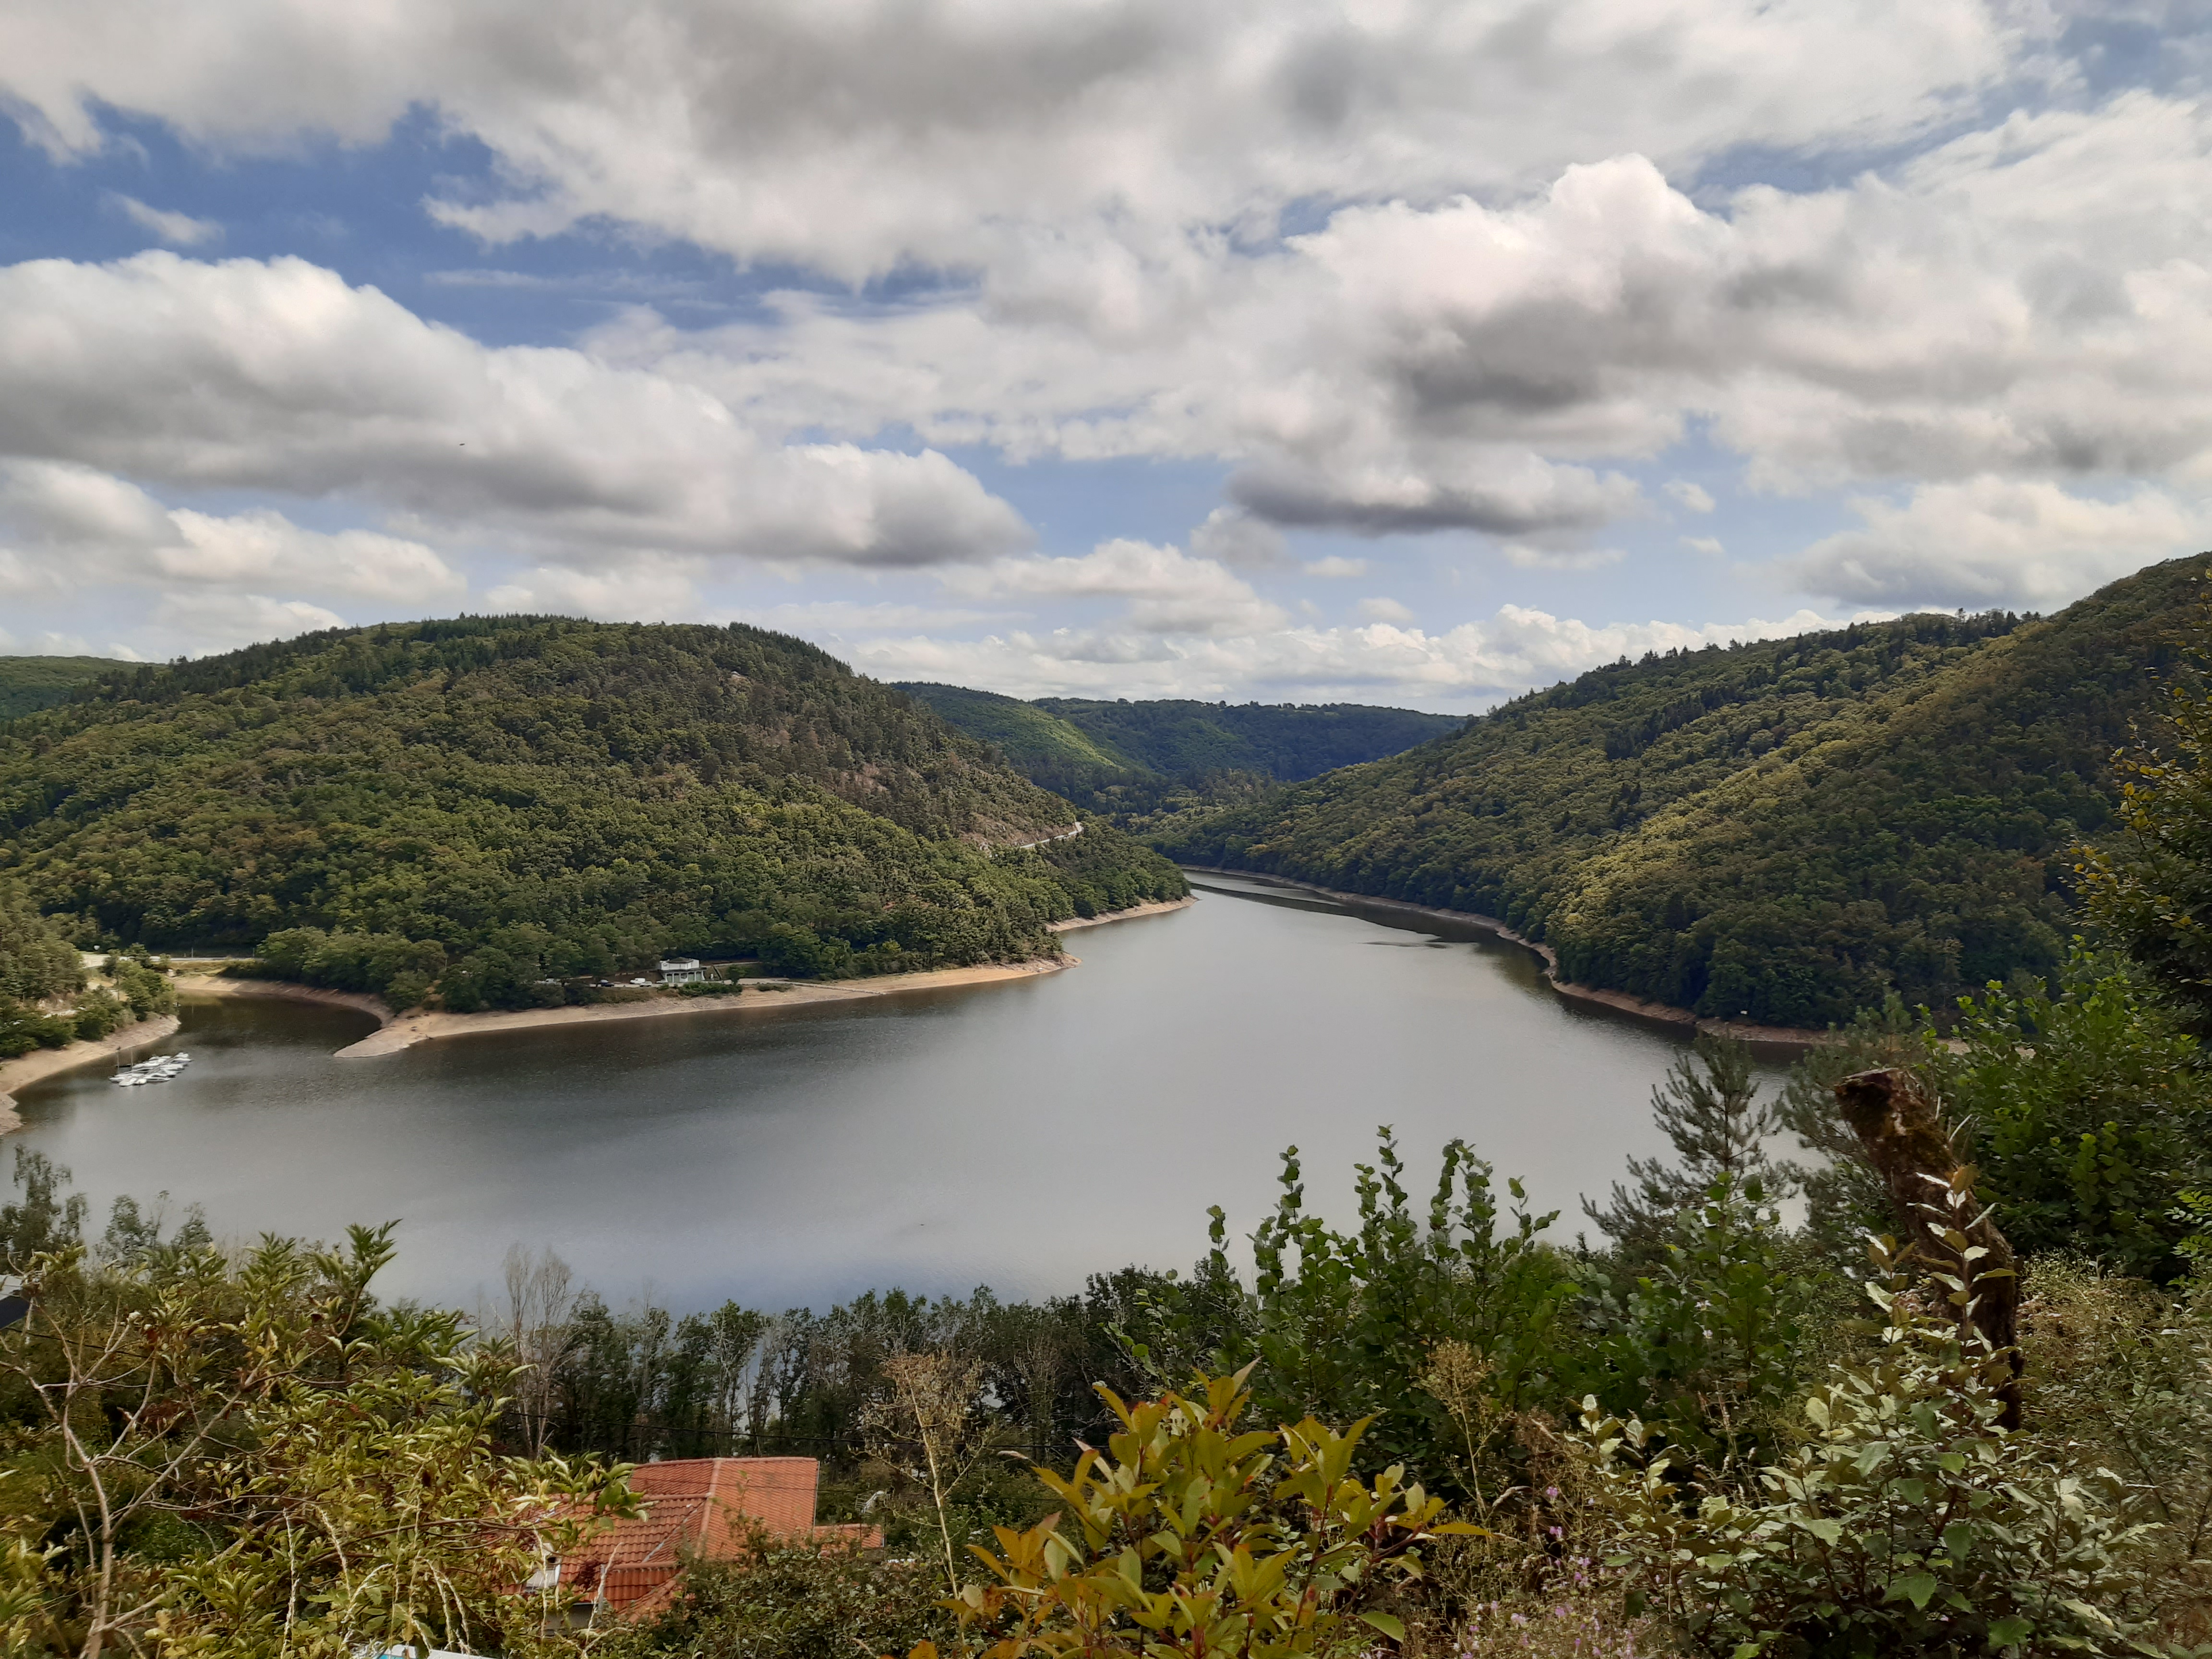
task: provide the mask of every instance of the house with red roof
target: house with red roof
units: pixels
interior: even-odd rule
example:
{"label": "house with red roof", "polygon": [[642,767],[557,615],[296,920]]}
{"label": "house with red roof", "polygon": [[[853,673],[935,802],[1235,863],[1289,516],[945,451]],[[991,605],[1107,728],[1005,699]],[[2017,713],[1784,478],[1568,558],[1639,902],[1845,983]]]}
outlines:
{"label": "house with red roof", "polygon": [[881,1547],[881,1530],[866,1525],[817,1526],[815,1521],[818,1480],[818,1461],[804,1457],[718,1458],[652,1462],[635,1467],[629,1485],[643,1501],[639,1516],[616,1521],[567,1558],[548,1563],[526,1587],[537,1592],[554,1591],[574,1626],[649,1616],[672,1601],[680,1573],[690,1562],[742,1559],[757,1533],[776,1541],[806,1540],[863,1548]]}

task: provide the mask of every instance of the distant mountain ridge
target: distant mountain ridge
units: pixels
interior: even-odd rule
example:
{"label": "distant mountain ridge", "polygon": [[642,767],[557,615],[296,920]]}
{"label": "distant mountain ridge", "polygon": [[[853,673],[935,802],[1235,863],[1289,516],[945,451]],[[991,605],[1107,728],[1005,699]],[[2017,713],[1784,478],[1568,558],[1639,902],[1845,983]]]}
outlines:
{"label": "distant mountain ridge", "polygon": [[1337,889],[1496,916],[1558,952],[1563,978],[1717,1015],[1817,1027],[1897,993],[1940,1007],[1961,988],[2056,964],[2071,928],[2067,894],[2074,846],[2112,823],[2111,756],[2148,705],[2158,671],[2177,661],[2179,638],[2205,557],[2159,564],[2048,617],[1921,616],[1766,642],[1624,660],[1474,719],[1459,736],[1172,825],[1156,842],[1182,861],[1273,873]]}
{"label": "distant mountain ridge", "polygon": [[0,656],[0,720],[11,720],[64,702],[76,687],[94,680],[105,672],[129,670],[133,665],[117,659],[88,656]]}
{"label": "distant mountain ridge", "polygon": [[666,951],[757,956],[795,972],[861,972],[1033,956],[1053,949],[1048,923],[1183,892],[1172,866],[1104,825],[1017,851],[1069,828],[1075,812],[931,714],[802,641],[746,627],[601,624],[556,617],[497,616],[335,630],[171,665],[114,669],[65,702],[0,726],[0,867],[79,935],[149,945],[247,944],[299,927],[378,935],[393,962],[443,959],[506,988],[629,967]]}
{"label": "distant mountain ridge", "polygon": [[1325,771],[1395,754],[1460,729],[1465,718],[1359,704],[1280,705],[1210,703],[1188,700],[1103,700],[1048,697],[1028,702],[994,693],[915,681],[896,686],[963,731],[994,745],[1030,780],[1091,808],[1128,818],[1155,811],[1165,802],[1251,795],[1271,782],[1303,781]]}

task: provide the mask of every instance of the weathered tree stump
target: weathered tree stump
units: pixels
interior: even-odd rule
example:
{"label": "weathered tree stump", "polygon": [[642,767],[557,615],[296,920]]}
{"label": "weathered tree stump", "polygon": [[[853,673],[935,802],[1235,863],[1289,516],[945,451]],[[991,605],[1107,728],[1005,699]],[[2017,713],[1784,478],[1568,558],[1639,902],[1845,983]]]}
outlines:
{"label": "weathered tree stump", "polygon": [[[1935,1104],[1911,1071],[1887,1067],[1851,1075],[1833,1086],[1841,1112],[1884,1182],[1905,1240],[1929,1266],[1954,1273],[1970,1287],[1966,1321],[2009,1364],[2010,1380],[2001,1391],[2006,1410],[2000,1420],[2008,1429],[2020,1427],[2023,1363],[2017,1344],[2018,1268],[2014,1254],[1985,1206],[1957,1213],[1944,1201],[1961,1186],[1958,1178],[1965,1166]],[[1955,1231],[1988,1254],[1968,1261],[1947,1234]]]}

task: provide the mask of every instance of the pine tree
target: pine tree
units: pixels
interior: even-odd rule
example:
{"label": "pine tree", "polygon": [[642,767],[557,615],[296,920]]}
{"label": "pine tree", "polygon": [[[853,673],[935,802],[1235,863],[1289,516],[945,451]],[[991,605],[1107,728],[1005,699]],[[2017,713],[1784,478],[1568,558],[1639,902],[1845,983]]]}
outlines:
{"label": "pine tree", "polygon": [[1653,1117],[1671,1143],[1676,1160],[1630,1158],[1629,1183],[1613,1182],[1610,1202],[1601,1207],[1583,1199],[1584,1214],[1624,1249],[1638,1252],[1656,1249],[1668,1235],[1674,1218],[1702,1198],[1716,1178],[1725,1174],[1743,1181],[1759,1178],[1770,1200],[1779,1195],[1783,1177],[1765,1154],[1765,1143],[1780,1130],[1772,1103],[1759,1101],[1749,1051],[1741,1042],[1701,1035],[1692,1053],[1678,1062],[1652,1095]]}

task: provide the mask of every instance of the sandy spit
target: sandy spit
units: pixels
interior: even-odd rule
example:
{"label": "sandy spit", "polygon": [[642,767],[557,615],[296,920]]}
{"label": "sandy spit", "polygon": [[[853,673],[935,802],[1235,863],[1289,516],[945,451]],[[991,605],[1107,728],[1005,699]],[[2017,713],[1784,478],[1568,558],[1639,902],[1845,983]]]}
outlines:
{"label": "sandy spit", "polygon": [[1078,959],[1062,955],[1030,962],[878,976],[860,981],[793,983],[781,990],[749,989],[738,994],[709,998],[665,998],[640,1002],[465,1014],[434,1011],[399,1016],[370,1036],[337,1052],[336,1058],[375,1058],[436,1039],[541,1027],[720,1014],[753,1014],[787,1007],[1015,980],[1056,971],[1076,965]]}
{"label": "sandy spit", "polygon": [[1194,896],[1187,896],[1173,901],[1150,902],[1118,911],[1105,913],[1090,918],[1069,920],[1052,924],[1052,931],[1057,933],[1150,915],[1168,913],[1188,908],[1197,902]]}
{"label": "sandy spit", "polygon": [[[426,1011],[395,1017],[375,999],[341,993],[314,993],[296,985],[270,985],[268,993],[343,1002],[376,1014],[386,1022],[381,1030],[336,1053],[338,1058],[369,1059],[404,1050],[423,1042],[481,1033],[638,1019],[769,1012],[777,1009],[1024,979],[1079,965],[1079,958],[1064,954],[1023,963],[934,970],[830,982],[781,981],[779,989],[750,988],[736,995],[710,998],[659,998],[641,1002],[470,1014]],[[1054,924],[1055,933],[1178,909],[1195,902],[1187,896],[1181,900],[1148,903],[1091,918]],[[258,994],[258,991],[243,988],[230,994]],[[230,981],[243,988],[263,982]]]}
{"label": "sandy spit", "polygon": [[1353,904],[1476,927],[1529,951],[1543,961],[1547,980],[1555,992],[1566,1000],[1602,1006],[1632,1018],[1698,1033],[1717,1035],[1750,1043],[1806,1049],[1831,1040],[1826,1031],[1699,1017],[1692,1010],[1638,998],[1626,994],[1560,981],[1557,955],[1549,946],[1524,937],[1498,918],[1328,889],[1267,874],[1222,867],[1182,866],[1188,876],[1224,875],[1312,893]]}
{"label": "sandy spit", "polygon": [[0,1134],[22,1127],[14,1097],[14,1091],[57,1073],[86,1065],[107,1060],[128,1050],[155,1042],[176,1032],[179,1023],[174,1015],[165,1015],[129,1024],[97,1041],[78,1041],[59,1049],[40,1049],[0,1064]]}

